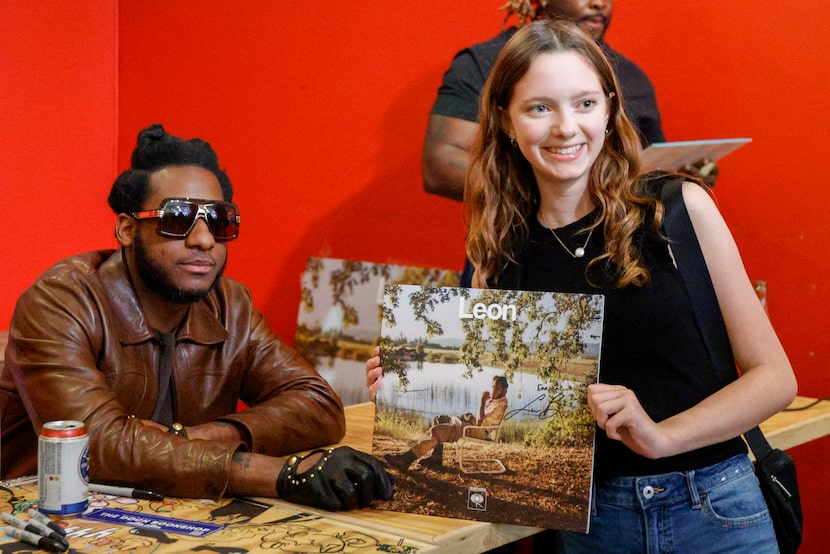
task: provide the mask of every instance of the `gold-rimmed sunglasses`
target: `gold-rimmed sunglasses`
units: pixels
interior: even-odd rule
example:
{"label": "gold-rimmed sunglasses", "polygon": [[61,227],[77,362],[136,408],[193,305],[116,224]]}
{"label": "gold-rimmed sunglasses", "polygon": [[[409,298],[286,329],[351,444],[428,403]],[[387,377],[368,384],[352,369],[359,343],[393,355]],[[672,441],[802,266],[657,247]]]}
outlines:
{"label": "gold-rimmed sunglasses", "polygon": [[187,237],[200,217],[204,219],[216,241],[223,242],[233,240],[238,237],[239,232],[240,218],[238,207],[230,202],[200,199],[180,198],[167,198],[162,201],[159,209],[131,213],[130,215],[137,220],[152,219],[158,219],[156,230],[157,234],[163,237],[181,239]]}

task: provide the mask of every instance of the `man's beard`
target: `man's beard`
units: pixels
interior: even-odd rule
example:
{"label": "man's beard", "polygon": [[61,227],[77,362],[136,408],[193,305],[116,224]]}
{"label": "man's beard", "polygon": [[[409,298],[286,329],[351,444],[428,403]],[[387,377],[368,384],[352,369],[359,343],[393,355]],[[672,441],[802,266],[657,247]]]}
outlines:
{"label": "man's beard", "polygon": [[141,237],[137,234],[133,243],[138,275],[147,288],[165,299],[175,303],[186,304],[198,301],[205,297],[213,288],[216,282],[223,273],[225,265],[223,264],[210,287],[203,289],[184,289],[174,286],[164,269],[148,255]]}

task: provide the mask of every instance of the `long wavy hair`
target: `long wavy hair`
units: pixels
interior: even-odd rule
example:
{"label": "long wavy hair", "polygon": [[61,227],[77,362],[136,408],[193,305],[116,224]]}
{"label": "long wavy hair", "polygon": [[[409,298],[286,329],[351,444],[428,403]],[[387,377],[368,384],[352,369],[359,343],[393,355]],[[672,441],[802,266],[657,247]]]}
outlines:
{"label": "long wavy hair", "polygon": [[527,237],[530,218],[535,217],[540,203],[540,193],[530,164],[510,140],[502,125],[502,114],[508,111],[515,84],[525,75],[534,59],[542,53],[576,52],[595,70],[609,104],[609,125],[604,145],[589,173],[589,194],[601,213],[593,226],[605,225],[605,252],[589,262],[589,266],[603,262],[616,271],[615,285],[619,287],[630,285],[642,286],[648,282],[649,274],[633,237],[650,213],[654,213],[654,227],[659,231],[662,221],[662,206],[655,200],[639,192],[638,178],[641,168],[641,143],[636,129],[624,113],[622,93],[611,63],[593,40],[573,23],[561,21],[536,21],[521,27],[501,51],[482,93],[479,118],[480,129],[473,147],[471,164],[465,189],[465,215],[468,221],[467,254],[482,279],[497,282],[499,273],[515,259],[518,249]]}

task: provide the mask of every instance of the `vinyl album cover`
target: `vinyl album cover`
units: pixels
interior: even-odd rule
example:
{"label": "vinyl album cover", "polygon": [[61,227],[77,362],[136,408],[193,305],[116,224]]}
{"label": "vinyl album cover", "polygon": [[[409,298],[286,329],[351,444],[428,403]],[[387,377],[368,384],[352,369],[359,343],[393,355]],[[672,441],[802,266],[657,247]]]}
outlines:
{"label": "vinyl album cover", "polygon": [[346,406],[369,401],[365,383],[365,363],[379,341],[381,309],[385,284],[410,284],[444,286],[459,286],[459,273],[446,269],[375,263],[365,261],[310,257],[301,279],[301,295],[295,339],[295,347],[331,385]]}
{"label": "vinyl album cover", "polygon": [[384,461],[395,482],[395,498],[376,504],[380,509],[584,532],[589,528],[595,424],[587,404],[587,386],[598,380],[604,309],[603,295],[573,294],[401,285],[385,286],[381,334],[382,384],[377,396],[372,454]]}

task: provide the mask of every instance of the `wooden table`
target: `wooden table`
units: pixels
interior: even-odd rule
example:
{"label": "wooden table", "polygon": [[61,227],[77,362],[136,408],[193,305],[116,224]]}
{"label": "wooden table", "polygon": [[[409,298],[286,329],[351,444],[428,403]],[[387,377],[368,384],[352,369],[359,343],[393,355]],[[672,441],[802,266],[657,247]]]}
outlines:
{"label": "wooden table", "polygon": [[[88,554],[123,552],[134,554],[182,554],[195,551],[222,552],[271,552],[278,554],[305,552],[336,552],[340,554],[365,554],[371,552],[398,552],[410,554],[426,554],[435,551],[435,547],[408,539],[391,532],[365,528],[329,518],[325,512],[315,513],[302,506],[286,503],[260,503],[250,499],[225,498],[215,501],[201,499],[167,498],[160,500],[142,500],[99,494],[90,494],[90,510],[82,515],[56,518],[64,529],[72,551]],[[0,512],[11,513],[24,521],[28,519],[27,509],[36,506],[38,495],[37,476],[32,477],[0,482]],[[33,552],[33,548],[0,531],[0,552]]]}
{"label": "wooden table", "polygon": [[[781,411],[760,425],[761,429],[764,433],[772,447],[784,450],[797,446],[830,434],[830,401],[822,401],[817,404],[804,410],[796,411]],[[789,407],[790,409],[803,407],[815,401],[814,398],[798,396]]]}

